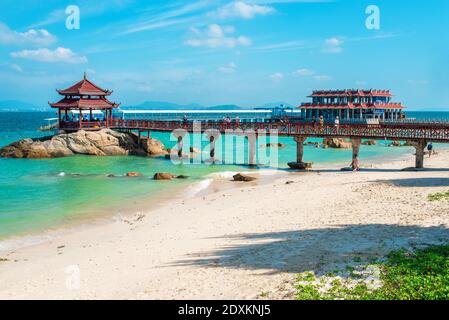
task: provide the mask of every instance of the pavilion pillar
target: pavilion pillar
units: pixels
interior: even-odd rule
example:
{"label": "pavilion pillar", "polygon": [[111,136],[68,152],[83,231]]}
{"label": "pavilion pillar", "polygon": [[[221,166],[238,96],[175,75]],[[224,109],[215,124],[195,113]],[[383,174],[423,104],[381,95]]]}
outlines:
{"label": "pavilion pillar", "polygon": [[66,108],[65,111],[65,121],[68,121],[68,112]]}
{"label": "pavilion pillar", "polygon": [[92,108],[90,108],[90,121],[92,121],[93,114],[92,113]]}
{"label": "pavilion pillar", "polygon": [[427,145],[427,141],[426,141],[422,139],[421,140],[415,141],[413,144],[415,148],[416,151],[415,156],[415,168],[420,169],[424,167],[424,150]]}
{"label": "pavilion pillar", "polygon": [[81,130],[82,126],[82,121],[83,119],[82,110],[80,107],[79,112],[79,127]]}
{"label": "pavilion pillar", "polygon": [[296,162],[292,162],[288,163],[288,166],[293,169],[297,169],[302,170],[311,169],[312,165],[312,163],[308,163],[303,161],[304,149],[304,142],[306,141],[307,137],[301,136],[296,136],[295,135],[294,140],[296,143]]}
{"label": "pavilion pillar", "polygon": [[105,119],[106,117],[105,121],[106,119],[106,127],[109,128],[109,110],[107,109],[105,110],[106,112]]}
{"label": "pavilion pillar", "polygon": [[61,110],[62,109],[58,108],[58,124],[60,124],[61,120]]}

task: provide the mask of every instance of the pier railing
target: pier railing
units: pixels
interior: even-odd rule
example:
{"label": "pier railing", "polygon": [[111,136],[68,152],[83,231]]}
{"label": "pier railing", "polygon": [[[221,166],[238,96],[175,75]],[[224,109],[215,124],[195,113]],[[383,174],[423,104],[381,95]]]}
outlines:
{"label": "pier railing", "polygon": [[[376,124],[357,123],[336,125],[332,123],[325,123],[321,125],[319,123],[303,122],[288,123],[282,122],[277,122],[273,123],[263,122],[228,123],[212,121],[204,121],[197,125],[196,130],[204,131],[213,129],[222,132],[229,130],[241,130],[243,131],[252,130],[259,134],[264,134],[277,132],[278,135],[285,136],[328,137],[354,137],[368,139],[411,140],[425,139],[423,140],[438,142],[449,142],[449,122],[405,122],[401,121],[388,123],[384,122]],[[176,129],[184,129],[190,132],[194,131],[194,126],[193,122],[169,121],[131,120],[113,119],[110,126],[115,129],[139,130],[148,131],[172,131]]]}

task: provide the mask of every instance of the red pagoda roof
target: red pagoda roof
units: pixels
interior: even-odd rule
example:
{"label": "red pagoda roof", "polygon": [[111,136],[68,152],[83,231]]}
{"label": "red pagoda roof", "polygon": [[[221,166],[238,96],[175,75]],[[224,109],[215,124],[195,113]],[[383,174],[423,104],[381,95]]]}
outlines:
{"label": "red pagoda roof", "polygon": [[334,104],[323,104],[305,103],[301,104],[298,108],[303,109],[404,109],[405,107],[400,103],[393,103],[376,103],[372,104],[366,103],[356,103]]}
{"label": "red pagoda roof", "polygon": [[80,81],[74,85],[66,89],[61,90],[57,90],[59,94],[64,95],[82,95],[103,96],[109,96],[112,92],[113,91],[106,90],[99,87],[87,79],[87,77],[85,73],[84,75],[84,79]]}
{"label": "red pagoda roof", "polygon": [[105,98],[97,99],[69,98],[65,98],[60,101],[56,103],[49,103],[50,106],[54,108],[73,109],[105,109],[118,108],[119,104],[111,102]]}
{"label": "red pagoda roof", "polygon": [[390,90],[382,90],[372,89],[368,90],[352,89],[347,89],[345,90],[319,90],[313,91],[313,93],[308,97],[325,97],[356,96],[369,96],[388,97],[392,97]]}

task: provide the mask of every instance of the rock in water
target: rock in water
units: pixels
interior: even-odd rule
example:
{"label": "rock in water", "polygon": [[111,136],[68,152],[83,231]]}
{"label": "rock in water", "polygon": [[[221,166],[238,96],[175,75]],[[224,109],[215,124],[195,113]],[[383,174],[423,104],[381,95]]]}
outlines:
{"label": "rock in water", "polygon": [[342,149],[352,148],[352,143],[346,140],[347,139],[335,138],[325,138],[323,141],[323,146],[326,148],[344,148]]}
{"label": "rock in water", "polygon": [[1,149],[0,150],[0,156],[8,158],[53,158],[70,156],[76,154],[103,156],[112,156],[165,154],[167,153],[162,143],[155,139],[151,139],[146,148],[138,145],[137,138],[134,134],[117,132],[109,129],[103,129],[98,131],[90,132],[82,130],[70,134],[63,133],[50,137],[35,139],[26,139],[15,142]]}
{"label": "rock in water", "polygon": [[248,182],[256,180],[256,178],[254,177],[239,173],[233,176],[233,181],[239,181]]}
{"label": "rock in water", "polygon": [[142,176],[142,174],[138,172],[127,172],[126,175],[128,177],[138,177]]}
{"label": "rock in water", "polygon": [[156,139],[152,138],[147,138],[149,139],[142,139],[141,142],[142,147],[146,152],[147,154],[152,155],[165,155],[169,153],[162,142]]}
{"label": "rock in water", "polygon": [[377,144],[378,143],[374,140],[365,140],[367,141],[363,141],[362,144],[365,145],[372,146]]}
{"label": "rock in water", "polygon": [[176,176],[176,175],[169,173],[155,173],[153,178],[155,179],[153,180],[171,180],[177,177]]}

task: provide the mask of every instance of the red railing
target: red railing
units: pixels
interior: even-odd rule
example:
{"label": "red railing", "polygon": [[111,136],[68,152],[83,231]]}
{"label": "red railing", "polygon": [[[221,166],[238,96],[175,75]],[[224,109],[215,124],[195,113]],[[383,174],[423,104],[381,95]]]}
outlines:
{"label": "red railing", "polygon": [[[222,132],[226,130],[252,130],[260,134],[268,133],[277,130],[278,135],[289,136],[328,137],[358,137],[368,139],[383,139],[404,140],[425,139],[429,141],[442,142],[449,142],[449,123],[392,123],[370,124],[357,123],[349,124],[342,124],[338,126],[328,123],[321,125],[308,122],[288,123],[247,122],[238,124],[234,123],[228,123],[207,121],[202,123],[198,129],[202,132],[213,129]],[[140,120],[129,120],[113,119],[110,124],[111,128],[119,129],[165,131],[171,131],[177,129],[184,129],[190,132],[194,131],[193,122],[184,123],[181,121],[162,121]]]}

